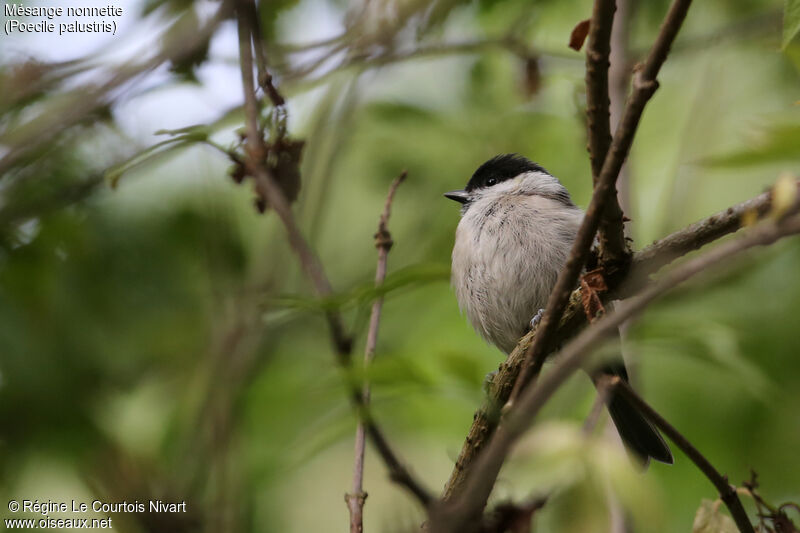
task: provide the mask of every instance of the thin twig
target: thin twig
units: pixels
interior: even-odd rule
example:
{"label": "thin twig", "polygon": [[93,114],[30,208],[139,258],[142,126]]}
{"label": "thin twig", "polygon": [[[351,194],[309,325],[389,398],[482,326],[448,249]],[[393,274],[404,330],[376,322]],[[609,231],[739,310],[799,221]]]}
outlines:
{"label": "thin twig", "polygon": [[250,26],[250,30],[255,57],[258,76],[258,86],[262,88],[273,105],[277,108],[285,105],[285,100],[274,84],[272,77],[269,71],[266,54],[259,20],[260,20],[255,0],[250,0],[248,9],[250,12],[250,16],[246,18]]}
{"label": "thin twig", "polygon": [[592,172],[593,184],[596,184],[612,139],[610,124],[610,103],[608,78],[611,52],[610,42],[616,8],[614,0],[595,0],[586,50],[586,103],[588,146]]}
{"label": "thin twig", "polygon": [[[612,35],[614,16],[616,9],[615,0],[596,0],[594,4],[586,53],[586,90],[588,146],[592,172],[593,184],[597,185],[607,153],[612,141],[610,119],[609,73]],[[607,205],[602,212],[598,232],[599,249],[602,263],[616,264],[631,256],[624,235],[623,214],[618,201],[615,187],[614,193],[607,201]]]}
{"label": "thin twig", "polygon": [[390,479],[399,485],[405,487],[417,500],[426,510],[430,505],[434,499],[430,491],[421,484],[410,472],[399,459],[397,455],[392,449],[388,441],[374,422],[368,415],[363,415],[362,420],[366,427],[367,434],[387,467]]}
{"label": "thin twig", "polygon": [[[318,258],[306,241],[299,229],[288,202],[280,188],[262,163],[264,154],[264,145],[258,126],[258,103],[255,95],[253,75],[253,60],[251,44],[250,28],[245,10],[238,10],[237,14],[242,81],[244,87],[246,139],[247,158],[245,162],[256,181],[256,192],[264,198],[280,219],[287,233],[288,241],[298,258],[303,271],[310,281],[318,296],[327,296],[333,293],[331,285]],[[340,358],[347,361],[351,350],[352,341],[345,333],[338,314],[331,311],[326,314],[331,331],[335,349]]]}
{"label": "thin twig", "polygon": [[631,402],[638,410],[664,433],[674,444],[680,448],[711,482],[717,489],[722,500],[728,508],[740,532],[745,533],[753,533],[754,529],[742,505],[735,488],[728,482],[727,477],[719,473],[702,453],[698,450],[675,428],[644,400],[623,380],[615,375],[600,379],[606,380],[608,386]]}
{"label": "thin twig", "polygon": [[[258,109],[254,86],[250,26],[246,20],[246,10],[237,10],[241,71],[244,90],[247,142],[246,146],[247,156],[245,163],[248,169],[256,179],[256,190],[277,213],[286,230],[290,246],[297,255],[303,271],[311,282],[318,296],[330,296],[333,292],[320,261],[302,235],[297,225],[288,202],[279,187],[263,165],[261,156],[264,151],[263,141],[258,130]],[[357,385],[351,384],[351,397],[360,419],[366,425],[366,431],[387,467],[392,479],[406,488],[426,507],[433,497],[406,469],[369,413],[368,407],[363,403],[362,392]],[[327,316],[334,348],[340,365],[346,370],[350,367],[352,340],[346,335],[338,312],[328,311]]]}
{"label": "thin twig", "polygon": [[585,330],[560,351],[558,362],[550,373],[535,385],[524,390],[515,407],[508,412],[503,424],[495,432],[488,445],[473,467],[462,494],[451,503],[437,511],[434,531],[462,531],[470,524],[478,520],[501,468],[512,446],[530,424],[546,402],[574,371],[578,369],[601,343],[605,339],[615,333],[619,325],[639,314],[651,303],[663,294],[694,276],[755,246],[771,244],[782,237],[800,233],[800,215],[780,221],[768,220],[737,239],[728,242],[678,266],[634,297],[619,304],[614,311],[602,317]]}
{"label": "thin twig", "polygon": [[[366,429],[364,423],[359,421],[356,431],[355,441],[353,485],[351,493],[345,495],[350,514],[350,533],[361,533],[363,529],[363,508],[367,494],[363,489],[364,458],[366,435]],[[391,184],[375,237],[375,245],[378,250],[378,258],[375,279],[375,288],[380,287],[384,282],[386,275],[388,254],[393,244],[388,228],[388,222],[395,193],[399,186],[406,177],[407,172],[403,171]],[[365,371],[374,357],[375,353],[383,303],[383,296],[377,296],[372,306],[364,357],[364,365]],[[362,401],[365,406],[370,404],[370,385],[365,381],[362,392]]]}
{"label": "thin twig", "polygon": [[[678,258],[726,235],[738,231],[742,226],[742,222],[745,216],[750,216],[755,220],[760,219],[772,209],[772,190],[758,196],[725,209],[654,242],[636,254],[633,261],[632,275],[640,273],[649,274],[654,272]],[[797,184],[800,195],[800,179]]]}
{"label": "thin twig", "polygon": [[667,56],[669,48],[679,29],[692,0],[674,0],[661,27],[659,34],[641,71],[634,78],[634,90],[627,102],[625,112],[615,134],[606,157],[583,221],[579,229],[568,260],[559,274],[557,281],[549,297],[546,309],[539,326],[537,335],[525,358],[525,362],[515,384],[510,400],[512,404],[523,389],[540,371],[546,355],[552,349],[552,339],[588,255],[603,212],[609,201],[616,194],[615,183],[622,165],[628,153],[645,106],[657,88],[656,77]]}

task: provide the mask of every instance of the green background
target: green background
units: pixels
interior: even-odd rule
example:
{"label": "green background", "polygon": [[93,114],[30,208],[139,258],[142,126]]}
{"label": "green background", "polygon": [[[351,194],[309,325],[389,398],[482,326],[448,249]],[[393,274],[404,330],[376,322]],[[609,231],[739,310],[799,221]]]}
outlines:
{"label": "green background", "polygon": [[[202,89],[206,78],[184,74],[161,81],[156,89],[125,95],[103,122],[76,128],[10,174],[0,199],[0,498],[64,501],[187,500],[188,515],[115,515],[116,531],[342,531],[348,526],[343,496],[351,482],[355,421],[320,310],[273,214],[258,215],[250,186],[231,182],[225,157],[206,145],[194,145],[147,162],[124,174],[115,189],[100,181],[71,200],[67,193],[109,164],[144,147],[155,129],[188,126],[173,114],[136,124],[148,132],[133,141],[124,119],[141,110],[198,105],[184,97]],[[479,163],[498,153],[519,152],[540,163],[564,183],[579,206],[587,205],[592,186],[584,136],[584,56],[565,46],[572,27],[591,13],[591,2],[501,1],[372,4],[379,14],[403,7],[416,15],[405,24],[404,47],[495,37],[521,19],[523,39],[540,52],[540,87],[526,91],[525,62],[506,50],[488,46],[471,53],[446,53],[364,69],[343,69],[312,85],[286,80],[291,136],[305,140],[301,195],[295,209],[301,228],[319,254],[338,296],[323,304],[338,306],[357,335],[356,358],[363,350],[376,257],[372,239],[390,181],[405,168],[409,176],[396,195],[390,227],[394,240],[376,362],[370,370],[375,415],[414,472],[436,492],[443,486],[482,396],[482,380],[503,358],[475,334],[459,311],[449,284],[449,258],[459,212],[441,193],[463,186]],[[774,503],[800,500],[800,241],[789,239],[704,275],[653,306],[629,330],[625,346],[641,394],[737,484],[757,470],[765,499]],[[693,5],[642,121],[631,155],[631,232],[636,249],[687,224],[766,190],[782,172],[800,172],[800,46],[795,40],[781,50],[781,2],[713,0]],[[537,531],[608,531],[608,494],[630,511],[636,532],[689,531],[700,501],[717,497],[712,486],[679,450],[673,467],[654,463],[645,474],[635,472],[608,431],[584,442],[579,431],[595,397],[588,378],[572,378],[548,405],[501,475],[493,499],[522,498],[556,488],[555,497],[536,515]],[[421,509],[391,482],[371,449],[367,449],[365,531],[412,531],[422,519]],[[270,2],[261,15],[271,43],[314,40],[303,25],[304,14],[315,12],[339,20],[347,7],[339,1]],[[639,2],[630,28],[633,54],[648,49],[668,3]],[[243,117],[234,111],[211,137],[224,146],[234,142]],[[148,17],[168,17],[191,3],[174,1],[167,5],[151,1]],[[18,124],[20,107],[2,107],[5,135]],[[241,101],[235,66],[228,63],[229,99]],[[212,50],[208,63],[225,65],[225,56]],[[11,76],[13,61],[6,56],[0,74]],[[56,91],[40,95],[35,107],[57,97]]]}

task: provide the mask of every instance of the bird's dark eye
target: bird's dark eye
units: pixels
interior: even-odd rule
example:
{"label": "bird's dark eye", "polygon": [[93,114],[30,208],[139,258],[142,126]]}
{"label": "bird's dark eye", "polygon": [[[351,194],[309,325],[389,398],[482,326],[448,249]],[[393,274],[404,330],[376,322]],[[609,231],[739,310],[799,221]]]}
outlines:
{"label": "bird's dark eye", "polygon": [[495,178],[489,178],[487,181],[487,186],[492,186],[496,184],[497,183],[497,179]]}

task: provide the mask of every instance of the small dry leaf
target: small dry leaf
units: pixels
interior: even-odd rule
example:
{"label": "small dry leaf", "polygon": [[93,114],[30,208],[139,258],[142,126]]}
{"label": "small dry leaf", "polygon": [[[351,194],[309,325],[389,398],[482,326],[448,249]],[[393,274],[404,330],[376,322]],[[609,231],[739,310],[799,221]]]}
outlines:
{"label": "small dry leaf", "polygon": [[573,29],[570,36],[569,47],[576,51],[580,51],[589,32],[590,26],[590,19],[586,19],[579,22]]}
{"label": "small dry leaf", "polygon": [[789,171],[781,173],[772,190],[772,209],[771,213],[773,217],[780,218],[794,205],[797,200],[797,186],[795,177]]}
{"label": "small dry leaf", "polygon": [[301,184],[300,165],[304,141],[298,140],[281,139],[269,148],[276,155],[275,164],[270,169],[273,176],[282,190],[287,200],[291,203],[297,199]]}
{"label": "small dry leaf", "polygon": [[605,309],[598,294],[608,290],[602,273],[602,269],[599,268],[594,270],[587,272],[582,276],[580,281],[582,304],[586,315],[590,322],[594,321],[598,314],[605,313]]}
{"label": "small dry leaf", "polygon": [[693,524],[692,533],[738,533],[738,529],[732,519],[726,515],[720,513],[721,500],[714,501],[706,499],[702,499],[701,505],[697,510]]}

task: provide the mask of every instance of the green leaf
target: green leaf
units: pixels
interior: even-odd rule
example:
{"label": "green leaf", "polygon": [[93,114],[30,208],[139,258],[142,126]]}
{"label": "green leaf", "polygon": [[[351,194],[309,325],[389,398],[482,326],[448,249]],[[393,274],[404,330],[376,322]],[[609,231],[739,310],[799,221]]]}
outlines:
{"label": "green leaf", "polygon": [[[175,150],[189,146],[193,144],[205,142],[208,137],[207,132],[198,130],[187,133],[162,141],[151,146],[134,155],[127,160],[106,170],[104,176],[112,188],[116,188],[123,174],[132,169],[155,157],[165,155]],[[160,130],[158,134],[165,133]]]}
{"label": "green leaf", "polygon": [[160,129],[154,132],[155,135],[167,135],[171,136],[184,135],[189,135],[195,137],[199,140],[203,140],[207,139],[211,131],[210,127],[204,124],[198,124],[176,129]]}
{"label": "green leaf", "polygon": [[720,513],[721,504],[720,500],[715,501],[704,499],[697,511],[694,519],[692,533],[738,533],[738,529],[732,519],[726,515]]}
{"label": "green leaf", "polygon": [[338,293],[322,299],[287,294],[278,296],[269,300],[268,304],[275,308],[306,310],[343,310],[359,304],[365,305],[370,303],[379,297],[383,297],[400,289],[448,280],[450,272],[449,266],[441,264],[429,263],[421,263],[406,267],[388,275],[381,286],[375,288],[374,281],[367,281],[345,292]]}
{"label": "green leaf", "polygon": [[800,30],[800,0],[785,0],[785,4],[783,26],[783,34],[782,47],[784,50],[797,35]]}

